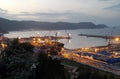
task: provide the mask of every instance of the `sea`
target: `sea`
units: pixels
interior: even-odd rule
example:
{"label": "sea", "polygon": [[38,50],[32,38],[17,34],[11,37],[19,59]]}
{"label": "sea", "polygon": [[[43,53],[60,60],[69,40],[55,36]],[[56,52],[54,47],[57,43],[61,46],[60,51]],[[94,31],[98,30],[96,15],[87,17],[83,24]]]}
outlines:
{"label": "sea", "polygon": [[97,29],[84,29],[68,30],[49,30],[51,31],[47,30],[36,30],[38,31],[34,30],[30,30],[16,31],[11,31],[7,34],[3,35],[6,37],[10,38],[25,37],[40,36],[47,36],[51,35],[55,36],[57,32],[58,34],[59,32],[58,36],[68,36],[68,32],[71,36],[73,38],[69,40],[58,40],[61,42],[65,44],[65,48],[72,49],[83,48],[88,47],[101,46],[106,45],[108,44],[108,40],[101,38],[90,37],[80,36],[77,34],[87,34],[98,35],[102,35],[106,36],[110,35],[115,36],[113,35],[119,36],[120,34],[120,27],[107,27],[109,28]]}

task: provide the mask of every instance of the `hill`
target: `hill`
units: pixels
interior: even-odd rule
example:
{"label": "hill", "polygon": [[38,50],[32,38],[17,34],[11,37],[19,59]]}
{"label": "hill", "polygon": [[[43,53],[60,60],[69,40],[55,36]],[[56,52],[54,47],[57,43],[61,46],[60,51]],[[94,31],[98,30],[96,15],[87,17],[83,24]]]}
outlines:
{"label": "hill", "polygon": [[109,27],[103,24],[101,24],[95,25],[94,23],[90,22],[83,22],[77,23],[63,22],[45,22],[31,21],[22,21],[10,20],[2,18],[0,18],[0,28],[1,28],[8,31],[21,30],[32,30],[30,29],[39,30],[58,30],[73,29],[87,29],[100,28],[104,28]]}

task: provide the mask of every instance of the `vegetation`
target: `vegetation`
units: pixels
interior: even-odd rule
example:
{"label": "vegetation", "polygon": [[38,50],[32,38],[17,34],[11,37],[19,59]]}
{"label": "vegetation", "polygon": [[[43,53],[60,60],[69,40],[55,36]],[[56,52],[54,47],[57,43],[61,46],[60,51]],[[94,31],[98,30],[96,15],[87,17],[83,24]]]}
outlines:
{"label": "vegetation", "polygon": [[64,68],[64,66],[62,65],[60,65],[60,61],[56,59],[53,60],[52,58],[47,56],[47,54],[39,53],[37,61],[38,64],[36,69],[35,70],[35,74],[33,79],[65,79]]}
{"label": "vegetation", "polygon": [[33,46],[32,46],[28,43],[24,43],[20,44],[17,39],[13,41],[10,46],[3,51],[1,55],[1,59],[5,66],[6,72],[3,74],[7,75],[5,77],[8,79],[27,79],[27,78],[30,74],[31,76],[30,71],[31,73],[30,68],[32,64],[33,63],[31,58],[32,58],[33,53],[32,48],[33,50]]}
{"label": "vegetation", "polygon": [[[47,54],[41,53],[39,53],[35,56],[34,51],[33,53],[33,49],[34,47],[28,43],[19,43],[18,39],[14,40],[1,54],[0,59],[0,79],[65,79],[64,70],[64,68],[61,64],[60,66],[60,61],[56,59],[53,60],[52,58],[47,56]],[[34,63],[35,67],[32,67]],[[37,57],[35,58],[33,57]]]}

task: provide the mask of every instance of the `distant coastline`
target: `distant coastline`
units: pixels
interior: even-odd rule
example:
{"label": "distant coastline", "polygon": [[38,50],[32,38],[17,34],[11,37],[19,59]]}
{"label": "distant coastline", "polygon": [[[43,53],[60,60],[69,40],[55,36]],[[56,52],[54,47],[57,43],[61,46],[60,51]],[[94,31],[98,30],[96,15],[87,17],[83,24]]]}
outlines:
{"label": "distant coastline", "polygon": [[[63,22],[45,22],[31,21],[24,21],[10,20],[2,18],[0,18],[0,28],[1,28],[4,30],[7,31],[15,31],[28,30],[32,30],[30,29],[37,30],[68,30],[83,29],[98,29],[107,28],[108,26],[103,24],[99,24],[97,25],[91,22],[81,22],[77,23]],[[0,29],[0,32],[2,32],[2,30]]]}

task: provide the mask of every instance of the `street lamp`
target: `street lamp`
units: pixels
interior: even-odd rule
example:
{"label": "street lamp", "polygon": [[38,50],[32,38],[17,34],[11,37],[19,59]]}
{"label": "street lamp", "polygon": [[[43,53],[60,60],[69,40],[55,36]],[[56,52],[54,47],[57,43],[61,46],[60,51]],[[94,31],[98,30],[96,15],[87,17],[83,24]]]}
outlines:
{"label": "street lamp", "polygon": [[117,36],[115,39],[115,41],[119,42],[118,41],[120,40]]}

